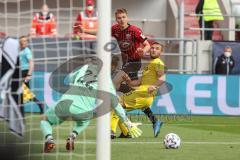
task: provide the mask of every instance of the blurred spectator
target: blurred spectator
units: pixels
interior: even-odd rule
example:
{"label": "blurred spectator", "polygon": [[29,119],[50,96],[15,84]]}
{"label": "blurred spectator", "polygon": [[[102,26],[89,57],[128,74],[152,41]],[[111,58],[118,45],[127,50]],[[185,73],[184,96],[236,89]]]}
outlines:
{"label": "blurred spectator", "polygon": [[32,37],[39,36],[56,36],[57,33],[56,28],[56,23],[54,15],[50,12],[47,4],[43,4],[42,9],[41,7],[41,12],[37,13],[36,14],[33,19],[32,21],[32,25],[31,29],[30,34]]}
{"label": "blurred spectator", "polygon": [[[233,4],[232,8],[232,12],[234,16],[238,16],[235,18],[235,21],[236,27],[234,28],[239,29],[240,29],[240,4]],[[240,31],[236,31],[235,38],[235,40],[240,41]]]}
{"label": "blurred spectator", "polygon": [[221,74],[228,75],[232,73],[232,69],[234,68],[235,62],[232,55],[232,48],[228,46],[226,48],[225,46],[224,53],[215,59],[214,64],[214,68],[213,66],[215,74]]}
{"label": "blurred spectator", "polygon": [[6,37],[6,33],[2,32],[0,32],[0,38],[5,38]]}
{"label": "blurred spectator", "polygon": [[[217,0],[199,0],[199,2],[196,8],[195,13],[198,14],[202,14],[205,16],[200,16],[199,20],[199,24],[200,28],[210,28],[210,29],[214,28],[214,22],[216,22],[218,20],[224,20],[224,17],[223,17],[219,6]],[[202,32],[204,32],[204,40],[212,40],[213,31],[207,30],[205,31],[201,31],[201,38],[203,41]]]}
{"label": "blurred spectator", "polygon": [[78,39],[96,39],[97,27],[97,13],[94,7],[95,7],[94,1],[92,0],[86,0],[86,3],[84,11],[81,11],[78,15],[75,23],[73,27],[74,37],[76,37]]}

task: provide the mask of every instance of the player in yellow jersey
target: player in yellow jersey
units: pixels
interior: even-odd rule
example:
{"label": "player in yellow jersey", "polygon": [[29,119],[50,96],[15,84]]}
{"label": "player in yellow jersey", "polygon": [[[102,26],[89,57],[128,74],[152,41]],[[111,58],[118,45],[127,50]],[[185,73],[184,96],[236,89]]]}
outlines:
{"label": "player in yellow jersey", "polygon": [[[163,46],[160,44],[156,42],[155,42],[151,44],[150,55],[151,59],[149,63],[143,70],[142,77],[141,77],[137,80],[131,80],[127,74],[123,71],[119,72],[114,78],[113,81],[117,91],[120,86],[120,84],[124,81],[131,87],[137,87],[136,89],[125,94],[121,96],[120,95],[119,101],[126,110],[129,111],[137,109],[141,109],[143,110],[150,107],[157,93],[157,89],[165,82],[165,77],[164,64],[162,60],[161,61],[160,56],[163,50]],[[117,115],[113,112],[112,111],[111,118],[111,129],[113,133],[115,133],[119,119]],[[162,123],[161,121],[156,119],[157,118],[153,115],[152,115],[155,120],[153,123],[154,132],[154,136],[157,137],[160,131],[160,126],[161,128]],[[120,126],[121,129],[125,136],[127,133],[127,129],[123,127],[122,128],[120,123]]]}

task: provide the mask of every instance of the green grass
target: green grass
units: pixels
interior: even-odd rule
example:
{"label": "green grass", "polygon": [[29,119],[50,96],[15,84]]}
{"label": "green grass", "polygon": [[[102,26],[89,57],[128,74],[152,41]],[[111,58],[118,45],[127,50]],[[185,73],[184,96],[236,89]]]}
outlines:
{"label": "green grass", "polygon": [[[209,160],[224,160],[229,159],[234,160],[238,160],[240,156],[240,117],[207,116],[159,116],[165,122],[158,138],[154,138],[153,135],[152,126],[146,118],[141,116],[133,116],[130,118],[134,121],[142,121],[144,125],[140,127],[143,131],[142,137],[135,139],[119,139],[119,138],[112,140],[112,160],[192,160],[200,160],[204,159]],[[53,128],[55,141],[56,139],[57,147],[53,153],[47,154],[42,153],[43,140],[39,126],[40,117],[36,115],[32,116],[28,116],[26,123],[26,133],[24,139],[20,140],[11,134],[3,132],[8,132],[5,121],[0,121],[0,126],[1,130],[0,135],[0,141],[2,148],[6,142],[16,144],[16,152],[19,158],[17,159],[28,160],[73,160],[77,159],[86,160],[92,160],[96,159],[95,155],[96,149],[96,122],[94,119],[88,129],[78,137],[74,152],[67,152],[65,149],[65,140],[71,130],[73,123],[69,122],[66,122],[59,126]],[[180,149],[165,149],[162,143],[164,135],[171,132],[178,134],[182,141]]]}

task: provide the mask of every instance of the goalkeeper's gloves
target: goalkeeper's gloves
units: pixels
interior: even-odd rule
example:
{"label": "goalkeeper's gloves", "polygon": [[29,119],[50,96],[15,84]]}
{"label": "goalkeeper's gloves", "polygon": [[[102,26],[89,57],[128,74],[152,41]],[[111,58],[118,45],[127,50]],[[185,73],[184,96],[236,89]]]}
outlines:
{"label": "goalkeeper's gloves", "polygon": [[124,122],[124,123],[128,129],[129,130],[129,134],[130,134],[132,138],[136,138],[141,136],[142,134],[142,130],[138,128],[138,125],[141,125],[141,123],[133,123],[128,119],[127,118]]}

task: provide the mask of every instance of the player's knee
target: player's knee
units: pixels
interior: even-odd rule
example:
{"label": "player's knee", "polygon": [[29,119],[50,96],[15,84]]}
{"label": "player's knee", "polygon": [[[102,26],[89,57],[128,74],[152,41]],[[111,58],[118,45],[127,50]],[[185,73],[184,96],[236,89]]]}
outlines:
{"label": "player's knee", "polygon": [[126,72],[122,71],[121,70],[119,74],[122,78],[123,80],[125,76],[126,78],[128,75]]}
{"label": "player's knee", "polygon": [[115,78],[119,80],[119,78],[123,79],[123,77],[127,74],[125,72],[121,70],[122,71],[119,71],[115,77],[117,77]]}

